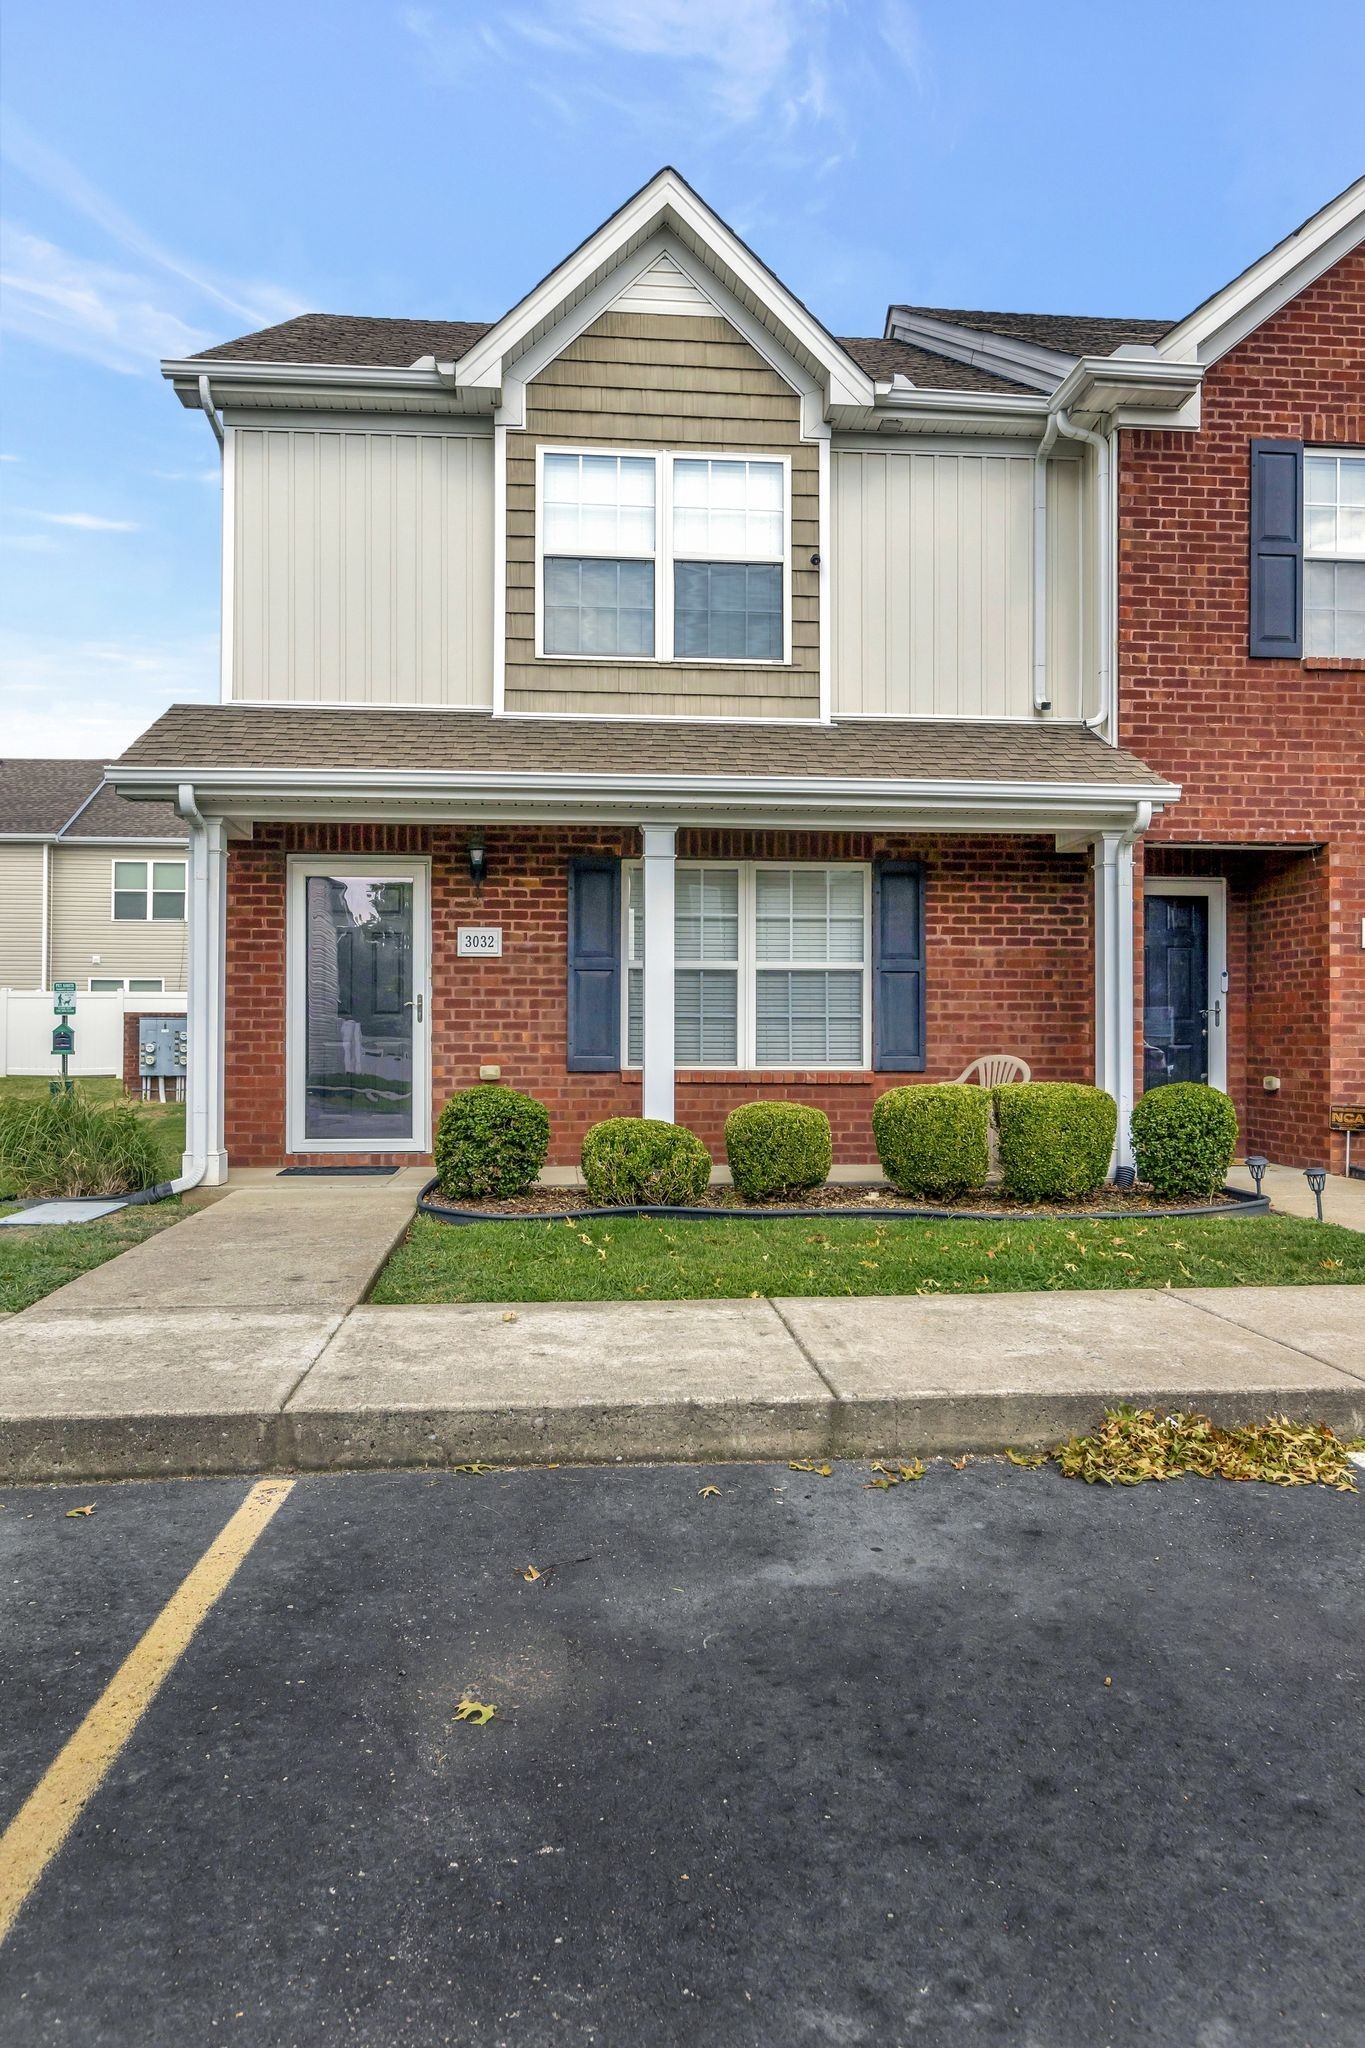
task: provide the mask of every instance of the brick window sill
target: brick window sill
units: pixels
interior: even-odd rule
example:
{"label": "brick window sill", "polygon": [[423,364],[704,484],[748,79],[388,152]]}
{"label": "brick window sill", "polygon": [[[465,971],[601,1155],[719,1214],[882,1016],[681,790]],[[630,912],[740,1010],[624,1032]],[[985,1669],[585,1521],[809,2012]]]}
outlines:
{"label": "brick window sill", "polygon": [[1334,673],[1341,672],[1365,672],[1365,657],[1310,657],[1303,659],[1301,665],[1304,670]]}

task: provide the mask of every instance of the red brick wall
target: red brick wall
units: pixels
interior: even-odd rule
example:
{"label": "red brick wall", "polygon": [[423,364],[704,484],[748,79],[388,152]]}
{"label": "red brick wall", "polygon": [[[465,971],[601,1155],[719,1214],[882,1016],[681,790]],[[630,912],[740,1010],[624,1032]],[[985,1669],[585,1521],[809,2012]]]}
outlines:
{"label": "red brick wall", "polygon": [[[1248,658],[1249,444],[1254,437],[1285,436],[1316,444],[1365,445],[1365,252],[1356,250],[1213,367],[1204,384],[1199,432],[1142,430],[1122,434],[1119,476],[1120,547],[1119,674],[1121,739],[1145,761],[1183,784],[1183,799],[1158,821],[1148,844],[1151,866],[1159,846],[1217,844],[1268,848],[1237,869],[1247,956],[1241,982],[1232,964],[1234,1037],[1247,1142],[1293,1165],[1327,1156],[1329,1098],[1365,1099],[1365,964],[1359,919],[1365,910],[1365,666]],[[1325,849],[1316,859],[1285,860],[1267,849],[1285,842]],[[1213,853],[1189,861],[1184,872],[1221,872]],[[1262,1074],[1280,1073],[1280,1096],[1264,1096]],[[1331,1162],[1340,1170],[1345,1150],[1337,1139]]]}
{"label": "red brick wall", "polygon": [[[638,835],[579,827],[489,829],[484,833],[489,879],[476,903],[465,865],[466,828],[339,826],[258,827],[251,842],[233,842],[229,856],[226,1051],[226,1148],[235,1165],[284,1163],[286,866],[288,853],[429,853],[432,864],[433,1001],[431,1022],[434,1102],[477,1081],[480,1064],[500,1064],[504,1082],[539,1095],[551,1109],[553,1163],[576,1163],[585,1128],[603,1116],[640,1113],[639,1074],[575,1075],[566,1070],[567,870],[572,855],[593,852],[634,855]],[[1050,839],[1000,836],[966,839],[699,832],[679,836],[682,857],[870,859],[880,855],[922,858],[926,875],[928,1080],[954,1078],[970,1060],[992,1050],[1021,1052],[1040,1079],[1093,1079],[1092,890],[1088,857],[1057,854]],[[728,1108],[761,1094],[817,1103],[832,1117],[836,1158],[857,1163],[872,1158],[869,1113],[877,1092],[907,1076],[680,1074],[676,1113],[723,1159],[721,1131]],[[464,921],[502,924],[505,952],[499,961],[456,960],[456,926]]]}

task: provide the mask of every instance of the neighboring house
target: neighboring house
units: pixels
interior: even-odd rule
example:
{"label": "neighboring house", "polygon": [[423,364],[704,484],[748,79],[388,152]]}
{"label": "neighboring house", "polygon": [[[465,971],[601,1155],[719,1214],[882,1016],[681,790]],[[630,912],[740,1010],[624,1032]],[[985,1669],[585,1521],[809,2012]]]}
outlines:
{"label": "neighboring house", "polygon": [[184,991],[188,968],[188,930],[186,920],[186,824],[169,805],[130,802],[107,784],[102,761],[9,758],[0,761],[0,988],[43,991],[58,979],[75,982],[78,993],[109,991],[149,994]]}
{"label": "neighboring house", "polygon": [[[1357,1086],[1364,988],[1320,876],[1360,871],[1360,686],[1350,669],[1310,670],[1286,641],[1247,654],[1247,632],[1289,630],[1299,500],[1258,467],[1256,578],[1246,575],[1254,441],[1299,437],[1341,455],[1331,586],[1309,565],[1312,644],[1330,632],[1338,663],[1360,654],[1352,611],[1365,181],[1185,322],[1057,319],[892,307],[882,338],[833,337],[672,170],[662,172],[494,324],[307,315],[163,368],[185,406],[203,408],[224,446],[223,703],[175,706],[109,771],[122,795],[176,805],[192,824],[191,1164],[394,1163],[429,1152],[433,1103],[484,1076],[536,1092],[551,1107],[554,1161],[572,1163],[590,1122],[638,1111],[692,1125],[718,1154],[726,1111],[760,1093],[817,1103],[831,1114],[838,1159],[867,1161],[873,1099],[896,1082],[955,1078],[979,1054],[1020,1053],[1038,1078],[1098,1080],[1120,1102],[1120,1164],[1139,1060],[1141,847],[1159,871],[1235,872],[1243,954],[1196,969],[1197,924],[1170,911],[1149,952],[1174,993],[1148,1021],[1149,1079],[1220,1072],[1215,1036],[1180,1048],[1192,1010],[1218,1009],[1230,1080],[1260,1064],[1254,1002],[1317,1018],[1304,1070],[1282,1061],[1280,1123],[1250,1126],[1286,1159],[1325,1149],[1316,1111],[1330,1086]],[[1224,398],[1265,348],[1288,385],[1253,419]],[[1272,338],[1302,299],[1302,348]],[[1316,859],[1310,890],[1274,879]],[[1314,384],[1319,337],[1339,367]]]}

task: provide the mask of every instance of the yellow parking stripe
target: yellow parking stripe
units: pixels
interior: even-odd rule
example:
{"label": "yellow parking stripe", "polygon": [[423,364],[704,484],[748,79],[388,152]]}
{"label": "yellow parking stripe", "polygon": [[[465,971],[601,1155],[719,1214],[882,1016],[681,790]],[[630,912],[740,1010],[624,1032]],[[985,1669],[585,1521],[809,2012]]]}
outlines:
{"label": "yellow parking stripe", "polygon": [[0,1837],[0,1943],[6,1938],[24,1904],[213,1605],[293,1487],[293,1479],[271,1479],[256,1484],[138,1642]]}

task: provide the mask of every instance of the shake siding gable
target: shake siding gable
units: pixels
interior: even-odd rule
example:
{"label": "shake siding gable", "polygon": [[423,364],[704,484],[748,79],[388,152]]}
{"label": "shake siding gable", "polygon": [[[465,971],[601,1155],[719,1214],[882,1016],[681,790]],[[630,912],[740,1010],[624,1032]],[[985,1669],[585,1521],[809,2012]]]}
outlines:
{"label": "shake siding gable", "polygon": [[[818,448],[800,439],[800,397],[724,319],[616,311],[603,315],[538,374],[526,391],[526,428],[507,435],[507,711],[708,716],[819,717],[819,574],[809,560],[819,549]],[[791,460],[791,660],[780,667],[718,664],[544,661],[535,657],[535,452],[540,444],[783,454]]]}

